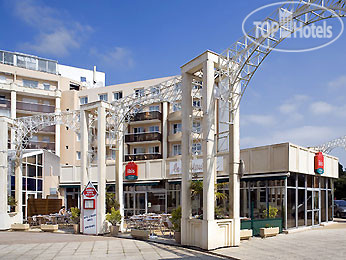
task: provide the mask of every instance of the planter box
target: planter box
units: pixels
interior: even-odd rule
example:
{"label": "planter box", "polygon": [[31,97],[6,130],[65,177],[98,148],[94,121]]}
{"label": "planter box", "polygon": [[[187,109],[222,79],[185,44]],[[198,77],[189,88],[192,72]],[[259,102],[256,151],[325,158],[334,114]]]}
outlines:
{"label": "planter box", "polygon": [[260,228],[264,228],[269,225],[270,226],[275,227],[279,227],[279,233],[283,232],[282,231],[282,222],[283,222],[281,218],[267,218],[265,219],[261,219],[245,220],[241,220],[241,230],[246,229],[252,229],[253,231],[253,236],[256,236],[260,235]]}
{"label": "planter box", "polygon": [[30,227],[29,224],[25,224],[15,223],[16,224],[11,224],[11,229],[14,231],[24,231],[29,230]]}
{"label": "planter box", "polygon": [[273,227],[271,228],[260,228],[260,236],[263,238],[274,236],[277,236],[275,235],[279,234],[279,227]]}
{"label": "planter box", "polygon": [[80,234],[80,224],[73,224],[74,232],[74,234]]}
{"label": "planter box", "polygon": [[132,229],[131,232],[131,236],[135,238],[141,239],[145,239],[145,240],[149,239],[150,233],[150,231],[148,230],[142,230]]}
{"label": "planter box", "polygon": [[56,224],[57,225],[47,224],[41,224],[41,230],[45,232],[54,232],[58,231],[58,225]]}
{"label": "planter box", "polygon": [[244,230],[240,230],[240,239],[243,240],[247,240],[251,238],[253,234],[252,229],[242,229]]}
{"label": "planter box", "polygon": [[174,236],[175,240],[178,244],[181,244],[181,232],[174,232]]}
{"label": "planter box", "polygon": [[120,227],[118,225],[114,226],[113,226],[114,225],[110,226],[110,232],[112,236],[118,236],[119,230]]}

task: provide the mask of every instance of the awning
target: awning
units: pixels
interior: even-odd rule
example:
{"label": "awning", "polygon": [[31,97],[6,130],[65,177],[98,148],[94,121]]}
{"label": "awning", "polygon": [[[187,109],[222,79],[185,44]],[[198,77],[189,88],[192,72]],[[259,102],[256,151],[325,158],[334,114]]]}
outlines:
{"label": "awning", "polygon": [[159,184],[161,182],[159,181],[142,181],[138,182],[123,182],[123,185],[130,186],[155,186]]}
{"label": "awning", "polygon": [[241,181],[251,181],[268,180],[283,180],[290,176],[290,173],[288,172],[284,173],[274,173],[254,174],[244,175],[241,179]]}

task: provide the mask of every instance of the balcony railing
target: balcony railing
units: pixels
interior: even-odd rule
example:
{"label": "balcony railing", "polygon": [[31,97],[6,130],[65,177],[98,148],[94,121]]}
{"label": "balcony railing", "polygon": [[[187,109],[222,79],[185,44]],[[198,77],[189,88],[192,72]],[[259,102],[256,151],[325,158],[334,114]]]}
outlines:
{"label": "balcony railing", "polygon": [[29,142],[26,148],[29,149],[42,149],[51,150],[55,150],[55,143],[49,142],[32,141],[29,141]]}
{"label": "balcony railing", "polygon": [[32,70],[40,71],[49,73],[53,74],[57,74],[57,61],[40,58],[36,56],[25,54],[14,52],[4,51],[0,51],[0,63],[15,66]]}
{"label": "balcony railing", "polygon": [[140,112],[134,115],[134,117],[130,120],[133,121],[137,121],[152,120],[159,119],[157,120],[162,120],[162,113],[158,111],[151,111],[149,112]]}
{"label": "balcony railing", "polygon": [[0,99],[0,109],[6,109],[6,110],[11,108],[11,104],[10,100],[4,99]]}
{"label": "balcony railing", "polygon": [[44,113],[54,113],[55,109],[55,107],[50,105],[40,104],[17,101],[16,105],[18,110],[22,110],[26,111]]}
{"label": "balcony railing", "polygon": [[150,132],[148,133],[135,133],[127,134],[125,137],[125,142],[129,143],[130,142],[137,142],[154,141],[160,141],[162,140],[162,136],[160,132]]}
{"label": "balcony railing", "polygon": [[127,154],[129,155],[125,155],[125,161],[132,161],[147,160],[162,159],[162,154]]}

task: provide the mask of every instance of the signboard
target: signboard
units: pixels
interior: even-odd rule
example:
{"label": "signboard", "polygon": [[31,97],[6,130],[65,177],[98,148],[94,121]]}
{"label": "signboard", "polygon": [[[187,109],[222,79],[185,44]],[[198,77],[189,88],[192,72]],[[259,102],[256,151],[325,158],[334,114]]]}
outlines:
{"label": "signboard", "polygon": [[96,205],[97,201],[97,191],[91,182],[89,180],[89,182],[86,187],[83,191],[82,194],[83,204],[82,214],[83,212],[83,217],[82,228],[83,234],[93,234],[97,235],[97,209]]}
{"label": "signboard", "polygon": [[[181,160],[177,160],[179,161],[170,162],[169,166],[170,171],[168,172],[172,175],[177,174],[182,174],[182,167]],[[196,159],[192,160],[192,173],[199,173],[203,172],[203,159]],[[216,170],[219,171],[223,171],[223,157],[221,156],[217,157],[216,158]]]}
{"label": "signboard", "polygon": [[137,180],[138,178],[138,166],[137,164],[133,162],[130,162],[126,165],[125,170],[125,179],[130,180]]}
{"label": "signboard", "polygon": [[196,159],[192,160],[192,171],[190,172],[195,173],[199,173],[203,172],[203,159]]}
{"label": "signboard", "polygon": [[177,160],[179,161],[170,162],[170,174],[182,174],[182,167],[181,160]]}
{"label": "signboard", "polygon": [[324,157],[322,153],[323,152],[319,152],[315,154],[314,161],[314,169],[315,173],[319,174],[323,174],[324,172]]}

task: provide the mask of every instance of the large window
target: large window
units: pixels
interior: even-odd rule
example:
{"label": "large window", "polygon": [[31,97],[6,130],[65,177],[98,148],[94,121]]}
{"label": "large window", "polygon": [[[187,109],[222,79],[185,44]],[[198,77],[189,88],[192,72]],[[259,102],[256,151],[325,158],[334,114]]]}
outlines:
{"label": "large window", "polygon": [[119,92],[113,92],[113,100],[118,100],[122,98],[123,97],[122,93],[123,95],[122,91],[117,91]]}
{"label": "large window", "polygon": [[108,101],[108,94],[106,93],[102,94],[99,94],[99,100],[102,101]]}
{"label": "large window", "polygon": [[136,89],[135,92],[135,96],[138,97],[144,96],[144,89],[142,88],[140,89]]}
{"label": "large window", "polygon": [[155,111],[160,111],[159,106],[160,105],[154,105],[149,107],[149,111],[152,111],[150,112]]}
{"label": "large window", "polygon": [[159,132],[159,126],[155,125],[156,126],[149,126],[149,132]]}
{"label": "large window", "polygon": [[86,96],[82,97],[80,97],[80,105],[83,105],[88,103],[88,97]]}
{"label": "large window", "polygon": [[201,122],[199,121],[195,121],[193,122],[192,131],[195,133],[200,133],[201,129]]}
{"label": "large window", "polygon": [[153,146],[148,148],[150,149],[148,150],[150,154],[158,154],[159,152],[159,146]]}
{"label": "large window", "polygon": [[201,143],[193,143],[192,146],[192,154],[195,155],[200,155],[202,151]]}
{"label": "large window", "polygon": [[29,80],[25,80],[24,78],[23,82],[23,86],[25,87],[34,88],[38,88],[38,81]]}
{"label": "large window", "polygon": [[181,155],[181,145],[179,144],[173,144],[172,146],[172,150],[173,156]]}
{"label": "large window", "polygon": [[143,147],[134,147],[133,150],[133,154],[145,154],[145,148]]}
{"label": "large window", "polygon": [[173,124],[173,134],[174,134],[178,133],[182,131],[182,124],[180,123],[175,123],[177,124]]}
{"label": "large window", "polygon": [[172,111],[175,112],[182,110],[181,109],[181,103],[179,102],[177,102],[173,104]]}

